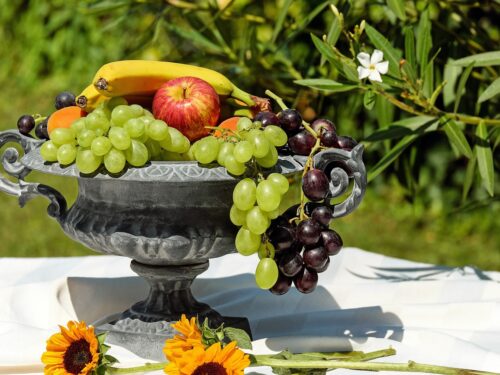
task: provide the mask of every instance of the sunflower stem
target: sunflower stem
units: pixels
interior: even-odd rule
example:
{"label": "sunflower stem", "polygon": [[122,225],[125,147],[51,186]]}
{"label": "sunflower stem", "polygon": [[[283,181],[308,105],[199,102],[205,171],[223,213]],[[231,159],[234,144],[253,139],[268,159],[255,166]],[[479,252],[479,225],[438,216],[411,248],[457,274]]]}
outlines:
{"label": "sunflower stem", "polygon": [[169,362],[164,362],[160,363],[147,363],[144,365],[135,367],[121,368],[113,367],[109,367],[108,370],[110,374],[124,374],[137,373],[154,371],[158,370],[162,370],[168,363]]}

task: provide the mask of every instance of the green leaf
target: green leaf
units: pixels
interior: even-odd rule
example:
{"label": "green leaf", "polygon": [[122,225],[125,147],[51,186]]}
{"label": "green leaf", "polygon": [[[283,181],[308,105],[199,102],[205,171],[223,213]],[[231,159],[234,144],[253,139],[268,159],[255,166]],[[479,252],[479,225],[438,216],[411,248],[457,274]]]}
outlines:
{"label": "green leaf", "polygon": [[399,138],[413,134],[420,134],[427,131],[432,131],[437,129],[437,123],[436,118],[427,116],[417,116],[394,122],[390,126],[377,130],[366,138],[365,141],[370,142]]}
{"label": "green leaf", "polygon": [[480,96],[478,99],[478,103],[481,103],[488,100],[492,98],[500,93],[500,78],[498,78],[490,84]]}
{"label": "green leaf", "polygon": [[371,90],[369,90],[365,92],[363,102],[365,108],[370,111],[372,110],[375,104],[376,96],[376,94]]}
{"label": "green leaf", "polygon": [[186,29],[169,22],[165,22],[165,27],[169,30],[180,36],[182,38],[202,48],[211,53],[225,55],[224,49],[219,46],[208,39],[196,30],[192,29]]}
{"label": "green leaf", "polygon": [[492,52],[487,52],[469,56],[454,61],[452,64],[456,66],[460,66],[464,67],[472,64],[477,67],[492,66],[500,65],[500,51],[490,51]]}
{"label": "green leaf", "polygon": [[294,25],[293,31],[287,38],[287,42],[291,41],[294,38],[298,35],[302,33],[302,32],[312,20],[318,16],[322,12],[324,8],[331,4],[332,4],[332,0],[328,0],[324,2],[315,7],[311,12],[304,17],[302,17],[298,18],[302,21],[297,25]]}
{"label": "green leaf", "polygon": [[462,194],[462,202],[465,202],[474,181],[475,173],[475,168],[477,160],[477,153],[473,151],[472,157],[469,161],[466,169],[463,189]]}
{"label": "green leaf", "polygon": [[223,330],[224,334],[229,340],[237,342],[237,346],[242,349],[252,349],[252,345],[251,340],[249,336],[244,330],[231,327],[227,327]]}
{"label": "green leaf", "polygon": [[420,68],[420,76],[423,77],[427,68],[429,53],[432,47],[431,22],[429,16],[429,11],[425,10],[420,17],[416,39],[416,52],[417,58],[419,62]]}
{"label": "green leaf", "polygon": [[469,159],[471,159],[473,153],[471,148],[463,132],[455,121],[451,119],[443,119],[443,121],[446,121],[443,126],[443,128],[447,136],[450,143],[451,144],[456,147],[458,151]]}
{"label": "green leaf", "polygon": [[460,77],[456,93],[456,96],[454,108],[454,113],[457,113],[461,99],[462,96],[465,90],[465,86],[467,81],[474,66],[474,64],[470,63],[467,67],[464,72]]}
{"label": "green leaf", "polygon": [[332,48],[324,42],[319,38],[313,34],[310,34],[312,39],[313,43],[322,56],[332,63],[333,64],[338,63],[341,67],[341,63],[339,57],[335,55]]}
{"label": "green leaf", "polygon": [[493,155],[488,140],[488,134],[486,125],[482,120],[477,127],[476,133],[477,139],[476,148],[478,167],[484,185],[490,196],[494,196],[494,178]]}
{"label": "green leaf", "polygon": [[[335,46],[340,36],[343,26],[343,15],[341,14],[340,13],[338,18],[334,13],[334,17],[328,33],[326,39],[326,43],[331,46]],[[320,66],[323,66],[326,60],[326,57],[322,55],[321,58]]]}
{"label": "green leaf", "polygon": [[443,100],[446,107],[455,100],[456,96],[455,86],[458,78],[462,72],[463,68],[459,66],[453,65],[453,59],[449,59],[444,68],[444,80],[447,82],[443,90]]}
{"label": "green leaf", "polygon": [[358,75],[356,67],[354,63],[350,64],[352,63],[343,62],[342,65],[343,71],[343,75],[349,80],[355,82],[359,82],[359,75]]}
{"label": "green leaf", "polygon": [[408,72],[406,72],[409,77],[412,81],[416,80],[415,74],[416,70],[416,61],[415,42],[414,31],[412,26],[407,26],[404,28],[405,42],[405,56],[406,64],[402,67]]}
{"label": "green leaf", "polygon": [[388,152],[385,155],[373,168],[368,175],[368,182],[370,182],[382,172],[398,158],[404,150],[414,142],[420,135],[414,134],[412,135],[406,136],[402,139]]}
{"label": "green leaf", "polygon": [[368,24],[366,24],[365,29],[368,37],[375,47],[383,52],[385,57],[389,62],[389,70],[390,74],[396,77],[400,78],[399,65],[401,55],[399,51],[393,47],[391,43],[380,33],[374,28]]}
{"label": "green leaf", "polygon": [[270,43],[273,46],[276,41],[277,37],[282,29],[284,21],[288,12],[288,10],[293,1],[294,0],[285,0],[285,2],[280,8],[279,14],[276,18],[275,26],[273,32]]}
{"label": "green leaf", "polygon": [[379,128],[385,127],[392,123],[394,119],[394,112],[395,108],[389,101],[382,97],[378,95],[375,105],[376,117]]}
{"label": "green leaf", "polygon": [[348,85],[329,79],[316,78],[318,79],[309,79],[295,80],[294,83],[299,85],[304,86],[310,87],[318,90],[322,90],[332,92],[340,92],[349,91],[354,89],[359,86],[353,85]]}
{"label": "green leaf", "polygon": [[400,20],[405,21],[406,19],[405,9],[405,5],[404,0],[387,0],[387,4],[388,6],[395,14]]}
{"label": "green leaf", "polygon": [[369,142],[375,142],[379,141],[386,140],[401,138],[408,135],[412,135],[413,131],[405,127],[401,126],[396,126],[392,125],[376,131],[364,139],[364,141]]}

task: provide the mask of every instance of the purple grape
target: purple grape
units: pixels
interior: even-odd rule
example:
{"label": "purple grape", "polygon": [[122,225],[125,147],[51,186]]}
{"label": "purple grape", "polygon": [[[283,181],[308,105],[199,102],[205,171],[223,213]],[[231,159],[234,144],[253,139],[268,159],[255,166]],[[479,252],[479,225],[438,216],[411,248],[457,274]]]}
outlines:
{"label": "purple grape", "polygon": [[23,115],[18,119],[17,124],[18,129],[20,133],[24,135],[28,135],[32,131],[35,126],[35,119],[30,115]]}
{"label": "purple grape", "polygon": [[339,147],[343,149],[344,150],[350,151],[351,150],[358,144],[354,139],[348,136],[338,136],[337,142]]}
{"label": "purple grape", "polygon": [[323,267],[319,268],[317,268],[315,269],[317,273],[321,273],[327,270],[329,266],[330,262],[330,258],[328,257],[326,262],[325,263]]}
{"label": "purple grape", "polygon": [[270,241],[273,245],[275,247],[275,251],[278,252],[283,251],[289,249],[292,245],[295,239],[295,232],[292,227],[282,226],[277,226],[272,229],[268,235]]}
{"label": "purple grape", "polygon": [[314,245],[319,241],[321,234],[322,229],[320,225],[315,221],[311,219],[306,219],[299,224],[297,228],[297,240],[303,244],[307,246],[308,245]]}
{"label": "purple grape", "polygon": [[332,218],[332,211],[329,207],[325,206],[321,206],[316,208],[312,211],[311,218],[326,227],[328,227],[329,224]]}
{"label": "purple grape", "polygon": [[325,264],[329,257],[325,249],[321,246],[315,246],[304,250],[303,257],[304,262],[306,266],[317,271],[317,269],[321,269]]}
{"label": "purple grape", "polygon": [[313,135],[308,132],[304,130],[289,138],[288,143],[291,150],[294,154],[308,156],[312,149],[315,144],[316,140]]}
{"label": "purple grape", "polygon": [[279,120],[279,124],[286,132],[291,133],[297,132],[300,128],[302,123],[302,117],[299,112],[294,109],[284,109],[276,115]]}
{"label": "purple grape", "polygon": [[322,170],[318,169],[312,169],[307,172],[303,178],[302,183],[302,189],[307,198],[313,201],[319,201],[325,199],[329,191],[329,183],[328,179],[326,175]]}
{"label": "purple grape", "polygon": [[327,119],[316,119],[311,125],[312,129],[319,135],[320,135],[326,132],[332,132],[336,133],[336,128],[333,122]]}
{"label": "purple grape", "polygon": [[324,131],[320,136],[321,142],[323,146],[330,147],[337,147],[338,149],[338,138],[336,133],[332,131]]}
{"label": "purple grape", "polygon": [[318,275],[316,271],[308,268],[304,268],[303,271],[298,274],[293,280],[295,286],[298,291],[306,294],[312,292],[315,288],[318,282]]}
{"label": "purple grape", "polygon": [[303,266],[303,260],[302,256],[298,253],[294,251],[289,251],[283,255],[280,259],[279,265],[279,269],[285,276],[292,277],[296,275],[302,270]]}
{"label": "purple grape", "polygon": [[286,293],[287,293],[291,286],[292,282],[292,278],[290,278],[284,275],[280,272],[278,278],[277,282],[275,284],[270,290],[270,292],[276,295],[282,295]]}
{"label": "purple grape", "polygon": [[75,106],[75,95],[70,92],[62,92],[57,95],[57,96],[55,100],[55,108],[58,110],[67,107],[71,106]]}
{"label": "purple grape", "polygon": [[39,139],[44,140],[48,140],[49,138],[47,126],[48,120],[48,118],[45,119],[45,120],[38,124],[35,128],[35,134]]}
{"label": "purple grape", "polygon": [[332,230],[326,230],[321,232],[321,238],[323,246],[329,255],[332,256],[338,254],[341,249],[343,245],[343,241],[338,233]]}
{"label": "purple grape", "polygon": [[264,111],[257,113],[254,118],[254,121],[258,121],[261,122],[263,127],[265,127],[269,125],[279,125],[279,120],[277,116],[273,112],[267,111]]}

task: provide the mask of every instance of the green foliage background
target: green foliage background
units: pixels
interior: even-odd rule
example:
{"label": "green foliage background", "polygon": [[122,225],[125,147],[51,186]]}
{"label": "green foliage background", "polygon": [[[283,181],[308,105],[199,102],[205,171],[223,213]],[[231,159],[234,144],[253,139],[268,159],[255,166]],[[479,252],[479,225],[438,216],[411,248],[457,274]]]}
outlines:
{"label": "green foliage background", "polygon": [[[1,129],[13,128],[19,115],[27,113],[51,113],[56,93],[67,89],[77,93],[90,83],[94,73],[103,63],[117,59],[136,58],[176,61],[206,66],[221,71],[247,91],[261,96],[269,88],[300,110],[308,120],[322,115],[334,120],[340,133],[365,141],[367,148],[365,160],[369,171],[375,171],[383,159],[403,137],[373,141],[373,135],[389,129],[392,123],[412,117],[377,96],[371,110],[361,89],[338,93],[333,90],[316,90],[293,81],[315,78],[350,84],[343,70],[321,55],[310,38],[326,36],[328,46],[338,36],[336,48],[353,61],[349,50],[371,52],[374,46],[364,32],[352,46],[347,37],[363,19],[382,34],[404,55],[407,29],[415,30],[417,49],[428,51],[427,62],[439,51],[433,62],[432,79],[424,78],[422,91],[432,93],[445,78],[448,82],[435,102],[441,109],[452,113],[460,95],[458,112],[490,119],[498,118],[498,95],[478,106],[477,98],[498,76],[498,65],[472,69],[462,91],[460,81],[467,67],[450,73],[449,60],[499,49],[499,30],[494,21],[500,16],[500,7],[497,1],[470,2],[466,1],[307,1],[303,0],[237,1],[138,1],[126,0],[104,1],[0,1],[0,107]],[[458,265],[474,264],[483,268],[500,270],[500,218],[498,158],[499,126],[487,126],[488,149],[492,149],[493,185],[496,195],[489,195],[476,165],[450,140],[441,124],[435,131],[423,132],[371,181],[366,199],[355,213],[334,223],[346,245],[424,262]],[[22,210],[18,208],[15,198],[1,194],[0,199],[0,256],[53,256],[95,254],[65,237],[56,222],[45,214],[46,201],[35,200]],[[70,203],[76,197],[76,182],[34,173],[28,179],[56,187],[66,195]],[[458,129],[472,149],[477,142],[476,126],[458,123]],[[428,17],[431,34],[428,47],[422,46],[422,16]],[[341,32],[331,3],[343,14],[345,28]],[[385,91],[397,97],[402,93],[395,80]]]}

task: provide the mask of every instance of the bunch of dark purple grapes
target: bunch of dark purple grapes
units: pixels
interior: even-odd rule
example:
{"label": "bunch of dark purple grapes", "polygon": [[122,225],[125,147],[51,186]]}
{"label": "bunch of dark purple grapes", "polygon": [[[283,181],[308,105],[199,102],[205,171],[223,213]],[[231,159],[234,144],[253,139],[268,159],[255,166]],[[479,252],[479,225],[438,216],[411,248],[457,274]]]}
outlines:
{"label": "bunch of dark purple grapes", "polygon": [[274,294],[281,295],[286,293],[290,288],[293,281],[297,290],[303,293],[313,292],[318,282],[318,273],[324,272],[330,264],[330,256],[338,254],[343,245],[341,237],[333,230],[328,228],[332,217],[332,212],[330,208],[324,205],[318,205],[307,203],[305,212],[310,217],[300,222],[291,219],[298,217],[298,205],[290,208],[272,222],[266,234],[269,240],[275,248],[275,256],[279,271],[278,280],[270,290]]}
{"label": "bunch of dark purple grapes", "polygon": [[[307,156],[309,155],[316,142],[316,138],[308,131],[303,126],[301,113],[294,109],[284,109],[277,114],[267,111],[260,112],[255,116],[254,121],[260,121],[263,126],[272,125],[279,125],[288,134],[288,148],[293,154]],[[338,148],[346,150],[350,150],[358,144],[352,137],[337,135],[336,128],[333,122],[327,119],[317,119],[310,126],[316,133],[320,139],[322,146]]]}

